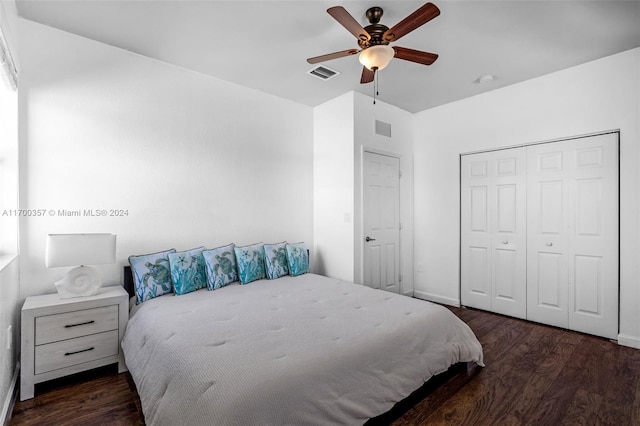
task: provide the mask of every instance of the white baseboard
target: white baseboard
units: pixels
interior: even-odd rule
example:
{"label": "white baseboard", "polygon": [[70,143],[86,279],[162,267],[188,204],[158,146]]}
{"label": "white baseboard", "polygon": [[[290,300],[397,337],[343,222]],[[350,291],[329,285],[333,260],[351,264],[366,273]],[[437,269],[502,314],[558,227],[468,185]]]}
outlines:
{"label": "white baseboard", "polygon": [[621,345],[630,347],[638,349],[640,349],[640,339],[636,337],[628,336],[620,334],[618,336],[618,344]]}
{"label": "white baseboard", "polygon": [[460,302],[458,299],[454,299],[441,296],[417,290],[414,290],[414,297],[433,302],[441,304],[453,306],[460,307]]}
{"label": "white baseboard", "polygon": [[17,386],[20,369],[19,361],[16,365],[14,372],[2,409],[0,413],[0,425],[8,426],[11,416],[14,405],[17,398],[18,392]]}
{"label": "white baseboard", "polygon": [[413,297],[413,292],[414,294],[413,290],[407,290],[402,293],[402,295],[410,297]]}

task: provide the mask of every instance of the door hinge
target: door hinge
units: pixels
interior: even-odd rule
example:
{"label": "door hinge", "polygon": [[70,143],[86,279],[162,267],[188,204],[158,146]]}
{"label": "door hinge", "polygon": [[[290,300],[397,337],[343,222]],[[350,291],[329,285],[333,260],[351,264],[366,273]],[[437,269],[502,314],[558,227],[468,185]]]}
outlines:
{"label": "door hinge", "polygon": [[403,279],[403,275],[401,274],[399,274],[399,283],[402,283]]}
{"label": "door hinge", "polygon": [[399,224],[399,228],[397,229],[402,230],[403,226],[401,222]]}
{"label": "door hinge", "polygon": [[402,178],[402,172],[403,171],[399,170],[399,178]]}

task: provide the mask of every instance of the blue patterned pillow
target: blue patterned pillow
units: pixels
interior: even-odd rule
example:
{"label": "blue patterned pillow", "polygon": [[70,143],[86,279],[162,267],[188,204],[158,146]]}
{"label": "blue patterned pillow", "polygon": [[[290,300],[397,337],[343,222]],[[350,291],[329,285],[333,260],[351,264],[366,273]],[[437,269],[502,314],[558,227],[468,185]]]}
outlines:
{"label": "blue patterned pillow", "polygon": [[213,290],[217,289],[233,282],[238,281],[237,265],[234,251],[235,245],[230,243],[229,245],[209,250],[202,251],[206,266],[207,280],[208,289]]}
{"label": "blue patterned pillow", "polygon": [[168,258],[171,269],[171,278],[176,295],[182,295],[203,288],[207,286],[205,263],[202,254],[204,247],[200,247],[192,250],[169,254]]}
{"label": "blue patterned pillow", "polygon": [[240,281],[243,285],[266,277],[264,265],[264,249],[262,243],[252,245],[243,247],[235,247],[234,250],[238,267],[238,272]]}
{"label": "blue patterned pillow", "polygon": [[290,244],[286,244],[287,257],[290,275],[295,276],[301,275],[309,272],[309,265],[308,252],[305,243],[301,242],[301,243]]}
{"label": "blue patterned pillow", "polygon": [[286,242],[271,244],[264,244],[266,274],[268,279],[275,279],[289,274],[287,259]]}
{"label": "blue patterned pillow", "polygon": [[143,255],[130,256],[129,261],[133,273],[136,295],[136,303],[138,304],[156,297],[172,292],[170,268],[168,255],[177,251],[174,248],[166,251]]}

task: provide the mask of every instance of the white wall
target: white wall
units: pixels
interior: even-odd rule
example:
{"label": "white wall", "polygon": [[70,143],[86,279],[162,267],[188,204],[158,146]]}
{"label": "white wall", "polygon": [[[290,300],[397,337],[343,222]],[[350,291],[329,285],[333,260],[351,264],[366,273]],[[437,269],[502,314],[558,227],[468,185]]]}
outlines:
{"label": "white wall", "polygon": [[572,68],[419,113],[415,115],[415,294],[424,298],[454,304],[459,302],[459,154],[469,152],[548,140],[615,129],[621,131],[620,198],[621,202],[620,219],[621,232],[620,247],[620,343],[640,348],[640,290],[638,282],[640,258],[640,174],[640,49],[635,49]]}
{"label": "white wall", "polygon": [[[256,242],[305,241],[312,245],[312,117],[311,108],[179,68],[25,20],[20,20],[21,85],[20,208],[45,209],[44,217],[21,219],[21,296],[48,293],[69,268],[45,269],[45,242],[47,233],[108,232],[117,234],[117,265],[100,266],[106,284],[120,284],[122,267],[129,255],[156,251],[174,247],[179,250],[201,246],[213,247],[232,242],[242,245]],[[64,209],[72,211],[90,209],[127,209],[126,217],[63,217],[57,212]]]}
{"label": "white wall", "polygon": [[314,224],[313,271],[331,277],[349,281],[354,281],[354,228],[353,224],[354,206],[354,99],[354,93],[350,92],[314,108],[313,113],[313,158],[314,180],[313,185],[314,207]]}

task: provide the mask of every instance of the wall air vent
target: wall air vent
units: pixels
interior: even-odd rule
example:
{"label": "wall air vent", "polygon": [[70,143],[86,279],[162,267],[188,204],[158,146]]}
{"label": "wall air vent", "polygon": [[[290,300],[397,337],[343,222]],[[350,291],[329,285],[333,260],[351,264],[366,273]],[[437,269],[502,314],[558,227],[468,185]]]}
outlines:
{"label": "wall air vent", "polygon": [[307,73],[315,77],[325,81],[330,79],[340,74],[338,71],[329,68],[323,65],[321,65],[308,71]]}
{"label": "wall air vent", "polygon": [[378,120],[375,120],[375,134],[391,138],[391,125],[390,123],[386,123]]}

